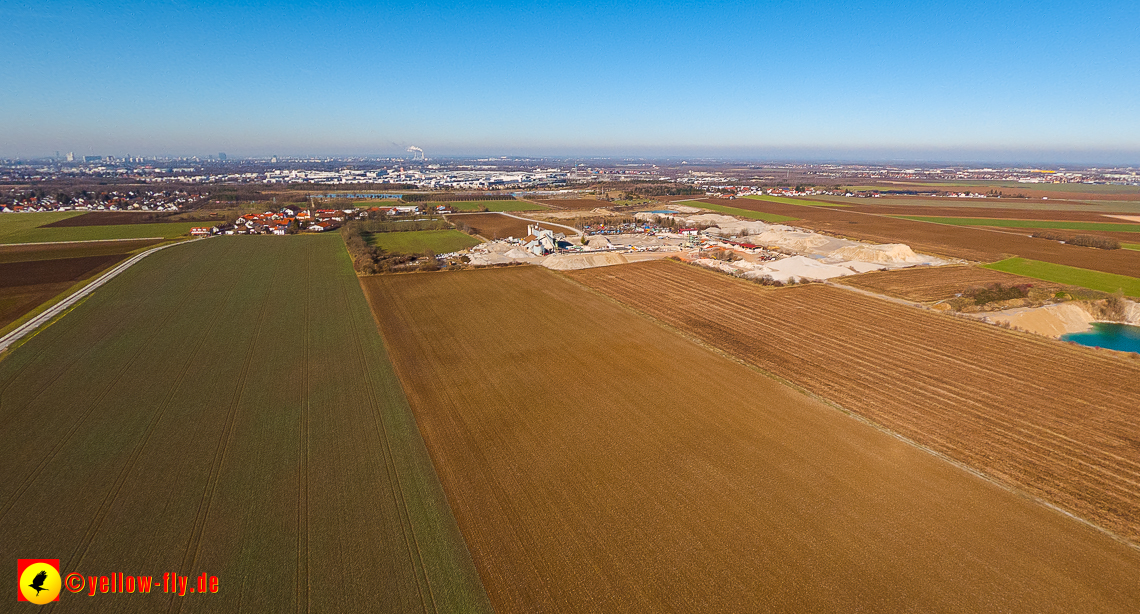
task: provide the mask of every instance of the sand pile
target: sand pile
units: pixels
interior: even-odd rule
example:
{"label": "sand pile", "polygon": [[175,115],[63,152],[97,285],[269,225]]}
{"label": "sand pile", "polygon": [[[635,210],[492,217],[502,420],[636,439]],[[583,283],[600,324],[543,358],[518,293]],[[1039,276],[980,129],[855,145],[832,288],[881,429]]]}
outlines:
{"label": "sand pile", "polygon": [[840,248],[830,253],[830,258],[835,260],[869,262],[888,264],[922,263],[929,260],[918,256],[906,244],[883,244],[879,245],[857,244]]}
{"label": "sand pile", "polygon": [[1089,331],[1095,318],[1075,301],[1038,308],[1026,308],[1006,310],[987,314],[985,320],[998,323],[1006,323],[1037,334],[1058,338],[1064,334]]}
{"label": "sand pile", "polygon": [[594,254],[584,253],[582,254],[572,254],[550,255],[538,263],[542,266],[554,270],[573,270],[629,263],[622,253],[604,253]]}
{"label": "sand pile", "polygon": [[786,283],[794,281],[821,280],[855,274],[851,268],[821,262],[817,260],[803,256],[794,256],[766,264],[744,275],[749,278],[757,278],[768,276],[775,280]]}
{"label": "sand pile", "polygon": [[516,247],[509,250],[503,254],[506,258],[515,259],[527,259],[535,257],[535,255],[520,248]]}
{"label": "sand pile", "polygon": [[612,244],[610,240],[604,236],[598,235],[593,235],[588,238],[587,243],[588,247],[592,249],[606,249],[612,247]]}
{"label": "sand pile", "polygon": [[746,237],[745,240],[754,244],[765,246],[776,246],[796,251],[810,251],[821,246],[828,244],[831,240],[827,237],[814,233],[800,231],[786,230],[778,228],[772,228],[761,233]]}

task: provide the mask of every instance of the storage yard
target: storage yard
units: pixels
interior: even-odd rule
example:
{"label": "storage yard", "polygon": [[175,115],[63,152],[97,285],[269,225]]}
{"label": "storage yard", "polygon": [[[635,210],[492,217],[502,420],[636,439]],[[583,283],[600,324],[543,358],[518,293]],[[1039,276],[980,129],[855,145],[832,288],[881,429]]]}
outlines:
{"label": "storage yard", "polygon": [[1078,347],[861,295],[848,290],[818,285],[772,290],[681,264],[664,262],[568,273],[571,278],[696,338],[998,480],[1042,498],[1136,543],[1140,538],[1140,428],[1134,413],[1140,405],[1140,359],[1130,355]]}
{"label": "storage yard", "polygon": [[[1140,599],[1140,551],[1060,512],[996,485],[684,337],[691,334],[1002,480],[1059,501],[1127,536],[1136,537],[1137,425],[1125,416],[1140,400],[1138,361],[1051,344],[822,286],[774,290],[668,261],[600,268],[564,274],[674,326],[680,335],[559,275],[534,267],[365,277],[362,281],[445,491],[497,612],[632,611],[1132,611]],[[1080,373],[1081,385],[1057,390]]]}

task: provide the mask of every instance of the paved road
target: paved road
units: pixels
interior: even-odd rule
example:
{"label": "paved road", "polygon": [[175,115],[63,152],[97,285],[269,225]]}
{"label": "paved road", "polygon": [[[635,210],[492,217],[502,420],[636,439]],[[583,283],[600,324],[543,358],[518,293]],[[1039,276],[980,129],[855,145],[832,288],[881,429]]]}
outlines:
{"label": "paved road", "polygon": [[176,245],[203,240],[199,238],[188,241],[160,246],[140,253],[114,267],[92,282],[65,299],[15,329],[0,339],[0,352],[7,350],[12,344],[35,330],[44,323],[48,322],[109,281],[145,257],[157,251]]}

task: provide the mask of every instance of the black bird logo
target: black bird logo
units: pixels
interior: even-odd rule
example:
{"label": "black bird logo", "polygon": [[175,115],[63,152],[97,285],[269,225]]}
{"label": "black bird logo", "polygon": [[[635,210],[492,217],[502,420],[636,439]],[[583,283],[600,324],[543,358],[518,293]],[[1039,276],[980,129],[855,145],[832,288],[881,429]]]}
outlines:
{"label": "black bird logo", "polygon": [[31,584],[27,586],[37,591],[37,597],[41,591],[46,589],[43,585],[47,578],[47,571],[40,571],[34,578]]}

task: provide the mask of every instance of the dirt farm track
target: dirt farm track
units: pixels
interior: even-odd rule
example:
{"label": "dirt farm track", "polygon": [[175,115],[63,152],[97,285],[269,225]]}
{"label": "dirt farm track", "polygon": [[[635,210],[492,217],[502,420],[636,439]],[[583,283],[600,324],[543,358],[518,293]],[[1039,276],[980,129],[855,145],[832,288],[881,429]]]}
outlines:
{"label": "dirt farm track", "polygon": [[[939,458],[704,346],[558,274],[537,267],[373,276],[362,281],[441,482],[493,605],[498,612],[1003,611],[1024,612],[1131,611],[1140,600],[1140,550]],[[810,307],[798,300],[826,301],[836,289],[812,287],[786,292],[778,328],[767,323],[777,295],[671,263],[595,268],[570,276],[657,315],[735,351],[757,345],[755,359],[767,368],[766,353],[813,378],[805,387],[869,397],[861,411],[904,425],[921,417],[876,375],[884,368],[854,359],[856,350],[876,351],[853,318],[841,319],[829,332],[850,340],[800,356],[795,348],[819,342],[803,318]],[[918,339],[898,347],[915,372],[914,392],[934,400],[923,426],[947,443],[986,437],[986,429],[1011,442],[1030,436],[1051,455],[1029,468],[1003,461],[1011,476],[1036,475],[1045,486],[1056,477],[1098,483],[1108,517],[1124,518],[1134,497],[1064,464],[1066,475],[1046,475],[1055,455],[1098,461],[1110,451],[1126,454],[1099,474],[1134,477],[1129,442],[1094,441],[1106,421],[1119,420],[1119,399],[1096,415],[1102,397],[1080,401],[1080,423],[1050,425],[1082,440],[1062,446],[1017,411],[994,411],[996,420],[979,420],[980,406],[1012,385],[1031,398],[1037,391],[1002,374],[959,368],[972,357],[959,348],[937,351],[941,338]],[[1133,378],[1137,370],[1126,362],[1062,348],[1065,358]],[[1002,384],[976,394],[935,381],[924,369],[970,373],[961,383]],[[900,311],[903,332],[937,333],[942,320],[933,323]],[[1022,339],[997,334],[994,360],[1026,350]],[[750,302],[762,306],[757,333],[731,317]],[[963,414],[969,434],[938,421],[949,411]],[[655,300],[634,287],[662,286]],[[729,318],[719,329],[709,316]],[[1036,364],[1031,356],[1009,368]]]}
{"label": "dirt farm track", "polygon": [[569,276],[725,351],[997,479],[1044,498],[1136,543],[1140,534],[1140,360],[1121,354],[1074,346],[859,295],[843,289],[819,285],[772,290],[672,261],[577,271]]}

